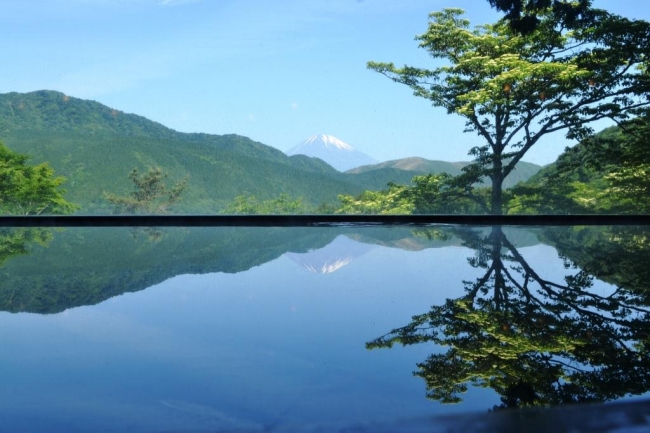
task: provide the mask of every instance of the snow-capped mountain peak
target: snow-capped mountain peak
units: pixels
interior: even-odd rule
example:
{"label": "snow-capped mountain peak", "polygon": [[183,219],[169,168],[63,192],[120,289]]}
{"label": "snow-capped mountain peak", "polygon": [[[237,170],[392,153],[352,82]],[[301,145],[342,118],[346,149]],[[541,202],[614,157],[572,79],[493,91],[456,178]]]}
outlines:
{"label": "snow-capped mountain peak", "polygon": [[355,149],[350,145],[339,139],[333,136],[324,134],[313,135],[285,153],[290,156],[300,154],[319,158],[326,162],[339,171],[345,171],[363,165],[369,165],[377,162],[375,159]]}
{"label": "snow-capped mountain peak", "polygon": [[341,150],[350,151],[354,150],[352,146],[333,136],[321,134],[322,135],[313,135],[302,143],[306,145],[319,142],[323,144],[328,148],[333,148]]}

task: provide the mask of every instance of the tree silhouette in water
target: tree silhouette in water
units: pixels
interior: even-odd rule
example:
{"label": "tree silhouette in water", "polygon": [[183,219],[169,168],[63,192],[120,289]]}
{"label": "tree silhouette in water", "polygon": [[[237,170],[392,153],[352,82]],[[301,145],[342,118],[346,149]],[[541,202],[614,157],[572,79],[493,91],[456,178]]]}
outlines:
{"label": "tree silhouette in water", "polygon": [[572,272],[560,282],[551,281],[538,274],[510,242],[498,226],[488,234],[470,230],[459,232],[466,246],[475,249],[475,255],[467,260],[472,267],[485,269],[484,274],[475,281],[464,281],[464,296],[446,301],[443,305],[431,307],[430,312],[412,317],[412,322],[366,344],[368,349],[392,347],[396,343],[404,345],[431,343],[449,348],[446,352],[429,356],[413,374],[425,380],[428,398],[444,403],[459,403],[470,385],[493,388],[501,397],[501,404],[494,409],[530,406],[544,406],[581,402],[600,402],[643,393],[650,389],[650,309],[645,303],[647,296],[618,287],[605,295],[591,289],[594,279],[589,273],[575,268],[572,262],[565,258],[565,267]]}

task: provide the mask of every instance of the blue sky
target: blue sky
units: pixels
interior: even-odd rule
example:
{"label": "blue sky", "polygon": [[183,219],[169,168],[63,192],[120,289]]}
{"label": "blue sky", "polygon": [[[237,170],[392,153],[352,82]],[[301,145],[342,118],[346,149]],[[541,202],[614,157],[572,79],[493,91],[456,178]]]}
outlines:
{"label": "blue sky", "polygon": [[[474,25],[495,21],[499,15],[488,7],[487,0],[19,0],[1,0],[0,21],[4,32],[0,45],[3,55],[1,93],[54,89],[75,97],[92,99],[123,111],[136,113],[180,131],[243,135],[285,151],[314,133],[332,134],[379,160],[416,156],[445,160],[467,160],[469,148],[481,142],[477,136],[463,133],[463,120],[431,106],[426,100],[413,97],[409,89],[365,68],[370,59],[432,68],[435,64],[413,39],[426,30],[428,12],[448,7],[463,7]],[[629,17],[650,19],[650,4],[640,1],[594,0],[594,5]],[[538,144],[524,159],[541,164],[552,162],[568,143],[560,133]]]}

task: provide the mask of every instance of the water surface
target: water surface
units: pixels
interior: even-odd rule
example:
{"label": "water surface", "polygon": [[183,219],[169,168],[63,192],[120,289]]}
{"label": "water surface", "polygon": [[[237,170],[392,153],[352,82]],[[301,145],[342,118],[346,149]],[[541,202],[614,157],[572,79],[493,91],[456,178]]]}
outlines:
{"label": "water surface", "polygon": [[645,229],[497,228],[486,227],[469,230],[457,227],[336,229],[332,228],[266,229],[197,228],[193,229],[68,229],[36,234],[25,229],[2,229],[5,252],[0,270],[0,338],[4,345],[0,365],[0,414],[2,431],[181,431],[334,429],[371,423],[389,423],[435,415],[587,401],[601,402],[644,395],[648,388],[648,298],[644,280]]}

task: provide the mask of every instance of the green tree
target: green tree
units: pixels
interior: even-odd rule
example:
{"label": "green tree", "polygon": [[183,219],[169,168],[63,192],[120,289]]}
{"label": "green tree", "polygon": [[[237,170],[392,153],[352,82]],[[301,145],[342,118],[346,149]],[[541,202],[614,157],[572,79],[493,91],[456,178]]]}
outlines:
{"label": "green tree", "polygon": [[650,131],[650,117],[646,114],[614,127],[605,129],[564,152],[553,165],[545,168],[528,181],[517,185],[509,191],[511,198],[508,204],[508,212],[579,213],[650,213],[650,180],[646,174],[650,168],[650,148],[648,138]]}
{"label": "green tree", "polygon": [[591,0],[573,0],[569,1],[565,0],[488,0],[492,7],[505,13],[505,19],[513,30],[522,33],[528,33],[533,31],[539,26],[541,21],[538,16],[546,11],[550,10],[555,20],[567,28],[573,28],[581,24],[581,21],[590,18],[590,13]]}
{"label": "green tree", "polygon": [[267,200],[259,200],[253,196],[242,195],[234,198],[226,207],[222,213],[229,214],[255,214],[262,215],[285,214],[302,214],[309,213],[309,209],[303,202],[301,197],[295,199],[284,193],[276,198]]}
{"label": "green tree", "polygon": [[170,189],[167,188],[165,181],[168,176],[159,166],[155,168],[150,168],[147,173],[141,174],[135,167],[129,175],[129,179],[133,182],[134,189],[129,196],[120,196],[109,193],[104,193],[104,198],[114,206],[114,212],[118,214],[154,214],[167,212],[171,206],[175,204],[181,200],[181,195],[187,186],[188,176],[179,181]]}
{"label": "green tree", "polygon": [[365,191],[356,197],[345,195],[339,195],[340,207],[336,212],[342,214],[471,214],[482,213],[486,210],[483,206],[486,192],[485,188],[473,189],[458,184],[457,179],[446,173],[431,174],[413,177],[411,186],[388,183],[388,189],[380,191]]}
{"label": "green tree", "polygon": [[413,213],[415,206],[413,202],[407,195],[408,187],[390,183],[387,190],[379,191],[365,191],[356,197],[345,195],[338,195],[341,205],[335,213],[342,214],[409,214]]}
{"label": "green tree", "polygon": [[584,143],[586,150],[596,157],[586,162],[588,166],[602,175],[605,182],[602,195],[605,203],[619,212],[650,213],[650,150],[648,138],[650,133],[650,113],[645,113],[631,121],[621,124],[619,129],[611,134],[597,135]]}
{"label": "green tree", "polygon": [[514,31],[503,21],[470,29],[461,9],[447,9],[431,14],[427,32],[417,37],[421,46],[435,59],[442,59],[446,64],[433,69],[406,66],[399,68],[392,63],[368,62],[369,68],[413,89],[414,95],[430,100],[433,105],[465,118],[466,131],[478,134],[485,143],[471,149],[469,153],[476,159],[458,179],[459,185],[472,186],[485,177],[491,180],[491,196],[487,206],[494,215],[503,213],[503,181],[525,154],[545,136],[558,131],[565,131],[568,138],[582,139],[593,132],[589,125],[593,121],[608,118],[620,123],[636,114],[637,110],[649,104],[650,82],[645,68],[650,48],[650,24],[643,21],[630,20],[599,10],[590,10],[589,24],[567,31],[554,20],[552,11],[542,11],[539,15],[540,22],[531,33],[521,34]]}
{"label": "green tree", "polygon": [[65,177],[54,177],[54,170],[46,163],[31,166],[27,164],[28,157],[14,152],[0,143],[0,214],[11,215],[65,214],[73,212],[78,207],[62,198],[65,192],[60,186],[65,182]]}

